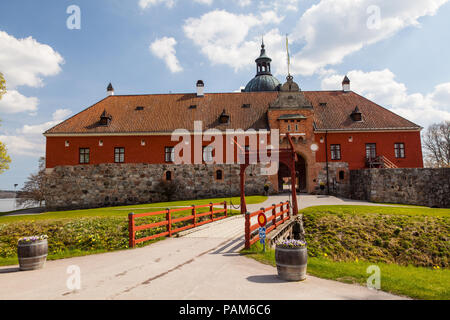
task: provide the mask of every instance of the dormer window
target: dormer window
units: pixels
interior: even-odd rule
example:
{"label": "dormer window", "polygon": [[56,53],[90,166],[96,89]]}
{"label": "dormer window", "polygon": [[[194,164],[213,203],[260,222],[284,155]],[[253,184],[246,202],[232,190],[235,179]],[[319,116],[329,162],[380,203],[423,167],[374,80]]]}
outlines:
{"label": "dormer window", "polygon": [[144,109],[144,107],[142,106],[137,106],[135,110],[138,111],[143,111]]}
{"label": "dormer window", "polygon": [[228,124],[230,119],[230,115],[226,113],[226,112],[225,108],[222,113],[219,117],[219,123],[224,124]]}
{"label": "dormer window", "polygon": [[321,102],[320,101],[319,106],[324,107],[328,106],[327,105],[327,103],[325,102]]}
{"label": "dormer window", "polygon": [[353,121],[362,121],[362,114],[359,109],[357,105],[356,107],[353,112],[352,111],[351,117]]}
{"label": "dormer window", "polygon": [[251,105],[249,104],[244,104],[243,103],[242,108],[250,108]]}
{"label": "dormer window", "polygon": [[109,126],[110,123],[112,119],[111,115],[109,115],[105,109],[100,117],[100,122],[98,123],[102,126]]}
{"label": "dormer window", "polygon": [[197,107],[197,105],[191,105],[190,104],[189,109],[196,109]]}

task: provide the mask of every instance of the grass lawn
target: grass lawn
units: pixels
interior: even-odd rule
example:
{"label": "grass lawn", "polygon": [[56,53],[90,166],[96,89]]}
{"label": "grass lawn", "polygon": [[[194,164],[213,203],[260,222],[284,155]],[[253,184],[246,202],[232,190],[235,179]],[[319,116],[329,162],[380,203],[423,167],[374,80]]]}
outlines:
{"label": "grass lawn", "polygon": [[[212,199],[194,200],[155,203],[125,206],[89,209],[62,211],[54,211],[37,214],[28,215],[6,216],[9,213],[0,213],[0,224],[4,223],[20,221],[29,221],[55,219],[69,219],[87,217],[126,217],[130,212],[139,213],[161,211],[167,208],[186,207],[193,205],[200,205],[212,203],[219,203],[225,201],[230,204],[230,198],[216,198]],[[254,204],[261,203],[267,200],[268,197],[264,196],[248,196],[246,198],[247,204]],[[231,198],[234,205],[240,205],[240,199],[238,196]],[[239,211],[234,210],[233,213],[237,213]],[[233,209],[229,206],[228,206],[229,210]]]}
{"label": "grass lawn", "polygon": [[[346,282],[365,284],[368,277],[366,270],[367,266],[375,264],[381,268],[381,288],[386,291],[419,299],[450,299],[450,273],[448,269],[450,252],[450,209],[434,209],[418,207],[343,206],[317,206],[301,210],[308,247],[308,273],[319,277]],[[261,254],[259,245],[254,247],[249,251],[242,251],[253,258],[266,263],[274,264],[274,250]]]}
{"label": "grass lawn", "polygon": [[[422,267],[406,266],[402,266],[395,264],[377,263],[373,263],[362,261],[355,261],[337,262],[328,258],[308,257],[307,274],[326,279],[336,280],[341,282],[365,285],[368,277],[371,275],[366,272],[368,266],[376,264],[380,269],[381,273],[381,290],[395,294],[409,297],[417,299],[439,299],[446,300],[450,299],[450,270],[446,269],[435,269]],[[242,253],[249,257],[261,262],[276,266],[275,259],[275,251],[271,249],[262,254],[262,247],[259,243],[252,246],[251,250],[243,250]]]}
{"label": "grass lawn", "polygon": [[[200,205],[225,201],[229,202],[230,198],[219,198],[202,200],[169,202],[129,206],[67,211],[49,212],[34,215],[0,216],[0,265],[10,265],[17,264],[17,242],[20,237],[44,234],[49,236],[49,260],[127,249],[128,245],[128,212],[140,213],[160,211],[169,208],[189,206],[193,204]],[[135,225],[147,224],[165,219],[165,214],[152,217],[138,218]],[[162,232],[165,226],[137,232],[136,237],[140,238]],[[268,198],[264,196],[250,196],[246,198],[249,203],[262,203]],[[180,212],[174,213],[172,218],[191,215],[191,209]],[[190,221],[175,224],[171,227],[175,228],[193,223]],[[229,216],[241,213],[229,207]],[[165,238],[160,238],[137,246],[143,246]],[[196,212],[200,213],[208,211],[208,208],[201,208]],[[238,204],[239,198],[232,198],[233,203]],[[201,217],[199,222],[210,217]]]}

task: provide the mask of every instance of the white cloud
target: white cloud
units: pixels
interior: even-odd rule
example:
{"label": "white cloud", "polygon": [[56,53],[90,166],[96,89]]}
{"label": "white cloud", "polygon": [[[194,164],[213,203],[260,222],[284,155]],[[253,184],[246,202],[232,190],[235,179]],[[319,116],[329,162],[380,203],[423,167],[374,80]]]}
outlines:
{"label": "white cloud", "polygon": [[41,124],[31,125],[25,125],[20,129],[18,129],[16,134],[10,135],[0,135],[0,141],[6,144],[8,151],[11,155],[27,156],[38,157],[44,155],[45,149],[45,139],[42,134],[47,130],[56,125],[72,114],[72,111],[67,109],[57,109],[52,116],[52,120]]}
{"label": "white cloud", "polygon": [[[261,16],[256,16],[252,14],[244,15],[235,14],[222,10],[214,10],[203,15],[199,18],[190,18],[186,20],[183,27],[185,35],[190,39],[199,47],[201,51],[209,60],[213,64],[223,64],[231,66],[236,71],[252,65],[259,52],[262,32],[255,36],[250,41],[248,37],[251,29],[258,27],[262,27],[268,24],[276,24],[282,21],[283,17],[278,16],[275,12],[271,11],[262,14],[266,17],[270,17],[270,20],[266,20]],[[282,37],[277,29],[274,29],[265,34],[264,38],[268,55],[274,59],[274,64],[279,63],[279,59],[275,59],[277,50],[271,50],[276,47],[282,50],[283,46],[279,44]],[[276,46],[271,47],[277,42]]]}
{"label": "white cloud", "polygon": [[38,42],[31,37],[21,39],[17,39],[3,31],[0,31],[0,70],[4,75],[9,89],[13,89],[19,86],[24,85],[32,87],[39,87],[43,85],[42,76],[53,76],[57,74],[61,71],[60,65],[64,62],[63,58],[52,47]]}
{"label": "white cloud", "polygon": [[[447,99],[450,97],[450,83],[444,83],[436,86],[432,92],[427,94],[415,93],[409,93],[406,85],[395,80],[395,74],[388,69],[379,71],[365,72],[359,70],[355,70],[348,73],[351,83],[351,89],[361,95],[422,126],[426,127],[431,124],[443,120],[450,120],[450,100]],[[339,90],[344,75],[333,75],[322,80],[322,89],[327,90]]]}
{"label": "white cloud", "polygon": [[[143,9],[147,9],[147,8],[161,4],[164,4],[167,8],[171,9],[171,8],[175,7],[176,1],[174,0],[140,0],[139,2],[139,6]],[[212,4],[214,0],[192,0],[193,2],[206,5],[210,5]]]}
{"label": "white cloud", "polygon": [[[299,0],[280,0],[272,1],[274,0],[270,0],[268,1],[261,1],[259,7],[262,10],[274,10],[278,12],[280,11],[284,11],[289,12],[289,11],[294,12],[298,11],[298,6]],[[246,1],[248,0],[243,0]]]}
{"label": "white cloud", "polygon": [[[367,46],[388,38],[405,28],[409,26],[418,26],[421,17],[435,14],[440,7],[449,0],[321,0],[318,4],[311,7],[302,15],[290,37],[294,41],[305,44],[303,48],[293,56],[292,60],[294,71],[305,75],[310,75],[330,65],[340,64],[346,56]],[[380,10],[379,28],[368,28],[368,23],[373,16],[374,11],[367,11],[369,7],[373,8],[377,6]]]}
{"label": "white cloud", "polygon": [[139,1],[139,5],[142,9],[146,9],[152,6],[154,6],[160,4],[164,4],[169,8],[170,8],[174,7],[175,3],[175,1],[173,0],[141,0]]}
{"label": "white cloud", "polygon": [[38,157],[43,156],[45,151],[45,143],[38,143],[24,136],[18,136],[12,135],[14,136],[0,135],[0,141],[6,144],[6,147],[8,151],[8,154],[13,155],[25,156]]}
{"label": "white cloud", "polygon": [[179,72],[183,70],[176,56],[175,46],[177,43],[175,39],[171,37],[165,37],[155,40],[150,46],[150,51],[157,57],[164,60],[167,66],[172,73]]}
{"label": "white cloud", "polygon": [[194,2],[207,5],[211,5],[213,2],[213,0],[193,0]]}
{"label": "white cloud", "polygon": [[10,114],[24,112],[36,112],[39,102],[38,98],[34,97],[27,97],[21,94],[16,90],[8,90],[6,94],[2,98],[0,101],[0,112]]}
{"label": "white cloud", "polygon": [[64,61],[60,54],[48,45],[42,44],[31,37],[22,39],[18,39],[10,35],[3,31],[0,31],[0,72],[2,72],[5,78],[8,91],[0,101],[0,112],[10,114],[24,112],[28,112],[32,115],[36,113],[39,102],[38,98],[34,97],[27,97],[21,94],[16,87],[23,86],[38,87],[43,86],[43,76],[53,76],[57,74],[61,71],[61,65]]}
{"label": "white cloud", "polygon": [[58,109],[53,113],[52,117],[52,121],[48,121],[48,122],[36,125],[25,125],[18,131],[23,134],[41,135],[47,130],[56,125],[65,119],[72,114],[72,111],[68,109]]}

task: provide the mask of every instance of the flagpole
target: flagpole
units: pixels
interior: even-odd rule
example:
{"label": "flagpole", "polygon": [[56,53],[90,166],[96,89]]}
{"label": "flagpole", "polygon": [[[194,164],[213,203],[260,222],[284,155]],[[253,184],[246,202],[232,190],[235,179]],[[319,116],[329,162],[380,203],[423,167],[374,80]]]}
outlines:
{"label": "flagpole", "polygon": [[290,62],[289,47],[288,40],[288,36],[286,33],[286,43],[287,59],[288,75],[289,77],[290,75]]}

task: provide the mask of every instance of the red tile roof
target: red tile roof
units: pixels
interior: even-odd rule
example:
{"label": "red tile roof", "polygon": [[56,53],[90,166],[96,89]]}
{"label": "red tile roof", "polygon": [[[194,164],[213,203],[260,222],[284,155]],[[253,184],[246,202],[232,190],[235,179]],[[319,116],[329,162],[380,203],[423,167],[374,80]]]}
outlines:
{"label": "red tile roof", "polygon": [[[307,98],[313,105],[315,113],[315,121],[316,129],[347,130],[395,129],[420,129],[420,126],[357,94],[353,92],[333,91],[311,91],[304,93]],[[361,113],[363,121],[359,122],[353,121],[350,116],[357,106]],[[327,103],[321,107],[320,103]]]}
{"label": "red tile roof", "polygon": [[[199,120],[203,121],[203,129],[216,128],[221,130],[230,129],[264,129],[268,128],[267,114],[269,105],[276,100],[279,92],[241,92],[239,93],[217,93],[207,94],[203,97],[198,97],[194,94],[167,94],[110,96],[104,99],[67,120],[48,130],[45,134],[61,134],[88,133],[92,134],[121,133],[147,133],[151,132],[168,133],[180,128],[194,131],[194,121]],[[419,126],[405,119],[353,92],[333,91],[304,91],[305,96],[312,102],[315,112],[315,121],[316,129],[336,129],[340,130],[349,129],[403,129],[420,128]],[[349,117],[357,105],[363,116],[363,122],[355,122]],[[105,110],[111,117],[110,126],[103,126],[99,124],[100,116]],[[229,124],[220,124],[218,120],[224,109],[230,116]],[[250,107],[243,108],[243,104],[250,104]],[[138,111],[137,107],[145,107]],[[319,105],[326,102],[326,106]]]}

